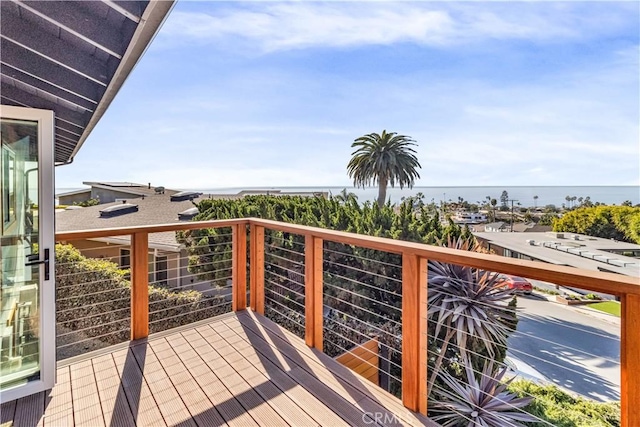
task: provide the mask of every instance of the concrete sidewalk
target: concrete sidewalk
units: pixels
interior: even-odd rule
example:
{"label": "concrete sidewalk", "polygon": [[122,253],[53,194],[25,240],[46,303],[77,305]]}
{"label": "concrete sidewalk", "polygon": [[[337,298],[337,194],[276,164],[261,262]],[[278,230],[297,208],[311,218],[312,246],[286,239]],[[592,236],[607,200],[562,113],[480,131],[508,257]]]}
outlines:
{"label": "concrete sidewalk", "polygon": [[[588,307],[588,305],[572,306],[566,305],[567,308],[577,310],[581,312],[586,314],[617,325],[621,325],[621,321],[619,317]],[[556,295],[551,295],[547,294],[534,290],[531,296],[541,299],[545,299],[550,302],[563,305],[556,301]]]}

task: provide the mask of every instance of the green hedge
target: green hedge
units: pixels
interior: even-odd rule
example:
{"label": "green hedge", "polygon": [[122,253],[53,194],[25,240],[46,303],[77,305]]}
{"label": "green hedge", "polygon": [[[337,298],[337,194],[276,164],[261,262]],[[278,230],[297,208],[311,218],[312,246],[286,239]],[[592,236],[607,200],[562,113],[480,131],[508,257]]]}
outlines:
{"label": "green hedge", "polygon": [[[119,269],[115,263],[104,260],[87,258],[71,245],[60,245],[56,246],[56,309],[58,360],[126,341],[130,338],[130,302],[131,284],[127,277],[129,271]],[[150,333],[157,332],[215,316],[231,311],[231,303],[217,297],[205,297],[199,292],[191,290],[175,292],[149,285]]]}
{"label": "green hedge", "polygon": [[531,427],[546,427],[550,424],[559,427],[620,427],[620,402],[601,403],[580,397],[573,396],[554,385],[541,385],[525,380],[517,380],[509,385],[509,391],[522,396],[532,396],[536,397],[524,410],[547,422],[527,423]]}

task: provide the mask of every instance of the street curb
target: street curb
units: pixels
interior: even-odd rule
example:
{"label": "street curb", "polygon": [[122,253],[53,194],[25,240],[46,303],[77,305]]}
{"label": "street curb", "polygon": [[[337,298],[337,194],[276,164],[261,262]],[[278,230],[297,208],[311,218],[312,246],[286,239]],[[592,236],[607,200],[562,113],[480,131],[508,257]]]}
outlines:
{"label": "street curb", "polygon": [[[588,307],[589,306],[571,306],[565,305],[565,306],[572,309],[576,309],[581,311],[588,315],[599,318],[599,319],[613,323],[617,325],[621,324],[620,318]],[[550,295],[539,292],[534,290],[531,295],[540,299],[544,299],[550,302],[558,304],[563,305],[556,300],[556,295]]]}
{"label": "street curb", "polygon": [[531,295],[540,299],[544,299],[550,302],[552,302],[557,303],[556,299],[556,295],[551,295],[542,293],[535,290],[534,289]]}
{"label": "street curb", "polygon": [[615,324],[620,325],[622,320],[618,317],[586,306],[582,306],[580,307],[575,307],[583,311],[587,314]]}

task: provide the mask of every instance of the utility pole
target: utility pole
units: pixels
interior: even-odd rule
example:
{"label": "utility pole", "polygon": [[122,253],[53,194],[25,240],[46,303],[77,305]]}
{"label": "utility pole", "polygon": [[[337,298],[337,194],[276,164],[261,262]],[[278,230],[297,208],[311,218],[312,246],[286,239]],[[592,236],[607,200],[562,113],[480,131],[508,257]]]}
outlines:
{"label": "utility pole", "polygon": [[514,199],[507,200],[511,202],[511,217],[510,232],[513,232],[514,214],[514,202],[518,202],[518,200]]}

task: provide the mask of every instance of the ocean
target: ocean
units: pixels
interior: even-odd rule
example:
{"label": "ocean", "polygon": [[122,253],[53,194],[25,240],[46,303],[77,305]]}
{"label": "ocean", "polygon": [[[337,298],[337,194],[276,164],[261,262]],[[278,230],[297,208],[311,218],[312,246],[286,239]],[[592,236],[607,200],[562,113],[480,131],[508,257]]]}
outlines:
{"label": "ocean", "polygon": [[[561,207],[567,196],[581,198],[589,197],[593,203],[615,204],[619,205],[628,200],[635,204],[640,204],[640,186],[518,186],[462,187],[437,187],[417,186],[411,189],[389,188],[387,194],[392,203],[399,203],[403,197],[413,196],[419,193],[423,193],[425,202],[457,201],[459,196],[470,203],[485,203],[487,195],[499,201],[503,191],[507,191],[509,198],[526,207],[536,206],[541,207],[552,204]],[[234,194],[244,190],[280,190],[284,192],[328,192],[334,195],[339,194],[345,187],[340,186],[318,187],[251,187],[184,189],[198,191],[208,194]],[[377,187],[363,188],[346,187],[348,191],[356,194],[361,202],[377,199]],[[80,188],[56,188],[56,194],[81,189]]]}

